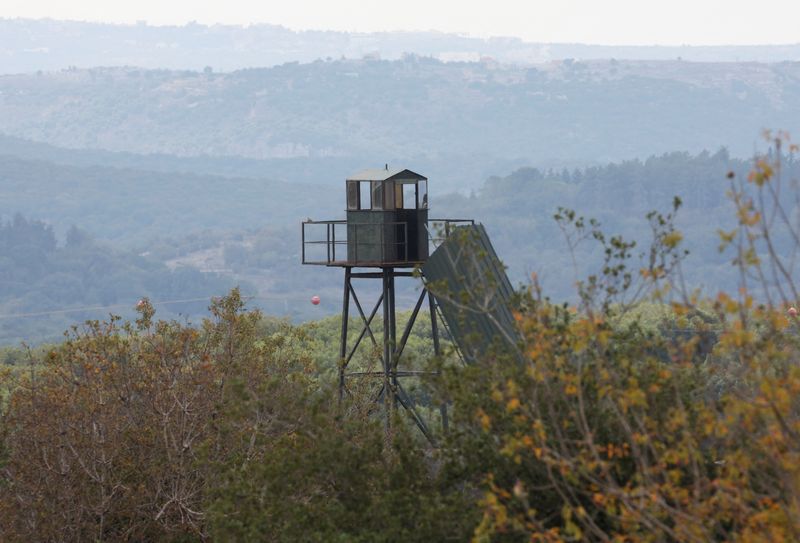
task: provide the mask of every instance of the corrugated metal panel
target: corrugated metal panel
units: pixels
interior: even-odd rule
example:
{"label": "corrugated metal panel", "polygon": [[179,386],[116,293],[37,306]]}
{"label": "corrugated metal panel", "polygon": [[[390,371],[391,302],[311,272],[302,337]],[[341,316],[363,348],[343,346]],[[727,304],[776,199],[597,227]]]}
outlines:
{"label": "corrugated metal panel", "polygon": [[479,224],[457,227],[433,253],[423,267],[423,273],[429,288],[439,303],[444,318],[453,336],[467,362],[474,362],[492,352],[500,351],[507,354],[517,352],[516,347],[519,337],[511,309],[512,286],[483,226]]}

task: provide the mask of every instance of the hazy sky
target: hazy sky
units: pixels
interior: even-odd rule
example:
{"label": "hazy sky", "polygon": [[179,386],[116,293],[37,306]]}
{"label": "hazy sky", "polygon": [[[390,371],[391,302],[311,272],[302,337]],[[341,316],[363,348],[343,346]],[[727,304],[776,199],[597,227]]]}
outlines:
{"label": "hazy sky", "polygon": [[144,20],[152,24],[182,24],[186,22],[239,24],[266,23],[280,24],[295,29],[325,29],[355,31],[409,30],[436,30],[480,36],[517,36],[529,41],[546,42],[577,42],[603,44],[658,44],[675,45],[800,43],[800,0],[482,0],[303,0],[227,0],[223,1],[177,0],[0,0],[0,17],[26,17],[121,22]]}

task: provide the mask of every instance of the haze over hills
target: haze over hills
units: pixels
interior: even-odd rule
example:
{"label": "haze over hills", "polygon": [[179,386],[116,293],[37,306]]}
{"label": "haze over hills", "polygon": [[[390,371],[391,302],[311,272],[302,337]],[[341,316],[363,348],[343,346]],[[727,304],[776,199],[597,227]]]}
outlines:
{"label": "haze over hills", "polygon": [[72,225],[77,225],[94,236],[124,248],[140,247],[157,238],[167,236],[178,238],[210,228],[220,232],[239,231],[269,223],[283,226],[294,223],[314,212],[330,215],[341,211],[343,204],[333,197],[339,195],[332,185],[324,186],[274,181],[263,177],[227,177],[189,173],[149,171],[141,168],[119,168],[103,166],[73,166],[0,154],[0,216],[18,213],[46,221],[61,238]]}
{"label": "haze over hills", "polygon": [[[261,305],[267,312],[304,320],[336,311],[341,294],[340,275],[300,265],[299,220],[342,218],[344,204],[343,179],[364,166],[406,166],[429,177],[434,216],[473,217],[486,225],[515,283],[537,270],[555,297],[570,297],[573,279],[562,271],[571,265],[551,216],[560,204],[603,219],[609,231],[639,237],[646,230],[645,213],[667,207],[676,193],[687,201],[681,223],[695,234],[693,285],[729,284],[725,260],[716,254],[716,227],[728,217],[721,183],[728,170],[747,171],[747,158],[764,145],[759,135],[764,128],[800,129],[800,62],[718,62],[733,59],[725,48],[689,48],[710,55],[714,62],[677,61],[673,48],[594,48],[590,46],[553,46],[547,49],[515,40],[480,40],[442,34],[355,35],[332,32],[298,33],[277,27],[161,27],[0,20],[0,63],[21,62],[30,69],[0,76],[0,215],[9,233],[8,255],[22,250],[32,271],[0,274],[0,313],[39,312],[70,305],[129,304],[136,294],[176,298],[218,294],[210,291],[238,281],[269,301]],[[60,316],[44,322],[0,324],[0,337],[54,338],[70,321]],[[76,259],[95,270],[113,262],[115,279],[93,290],[90,276],[82,277]],[[793,59],[793,47],[735,48],[762,60]],[[48,232],[41,248],[14,233],[13,223]],[[73,226],[90,238],[88,245],[66,243]],[[525,65],[534,50],[560,60]],[[41,296],[19,281],[35,273]],[[589,248],[582,255],[589,269],[600,257]],[[355,47],[326,60],[313,60],[344,46]],[[323,305],[314,308],[306,302],[311,293],[321,294]],[[114,287],[128,274],[136,278],[128,289]],[[36,58],[55,62],[36,74]],[[65,300],[58,289],[65,285],[77,295]],[[159,61],[180,69],[145,69]],[[139,65],[97,68],[92,63]],[[70,65],[91,67],[59,69],[67,57]],[[262,66],[221,73],[241,65]],[[627,54],[647,60],[619,60]],[[619,57],[593,60],[595,54]],[[442,61],[487,57],[477,61]]]}
{"label": "haze over hills", "polygon": [[678,150],[697,152],[727,147],[734,156],[751,156],[762,128],[779,127],[791,131],[800,125],[800,63],[760,64],[710,64],[673,61],[629,62],[618,61],[562,62],[534,69],[486,62],[446,63],[419,56],[396,61],[321,61],[220,74],[105,68],[0,77],[0,133],[69,148],[190,157],[240,157],[251,160],[290,160],[308,165],[320,159],[356,168],[372,161],[406,164],[411,162],[435,179],[445,191],[476,188],[489,175],[527,165],[556,168],[595,165]]}
{"label": "haze over hills", "polygon": [[57,70],[73,66],[82,67],[109,66],[201,70],[207,66],[226,71],[252,67],[267,67],[295,61],[310,62],[319,59],[360,58],[368,56],[394,60],[410,53],[448,61],[475,61],[487,56],[504,63],[531,64],[570,58],[580,60],[596,59],[683,60],[709,62],[772,62],[800,60],[800,43],[791,45],[678,47],[656,46],[600,46],[596,45],[533,43],[510,37],[484,39],[437,32],[408,32],[352,33],[329,31],[294,31],[280,26],[264,24],[245,26],[188,24],[184,26],[151,26],[144,23],[128,25],[70,21],[19,19],[0,19],[0,73],[19,73]]}
{"label": "haze over hills", "polygon": [[[129,311],[137,296],[148,294],[161,299],[218,295],[223,284],[248,284],[247,293],[261,297],[250,303],[268,313],[300,320],[336,313],[341,295],[341,274],[322,267],[300,266],[300,239],[298,223],[305,218],[330,219],[343,218],[345,173],[320,185],[272,181],[266,178],[205,175],[74,163],[89,160],[93,154],[16,141],[3,149],[10,154],[0,157],[0,220],[26,225],[13,215],[46,220],[56,233],[28,239],[9,230],[4,269],[0,269],[0,313],[42,313],[55,308],[122,304]],[[569,299],[573,286],[573,262],[553,217],[559,205],[575,209],[582,215],[599,218],[605,231],[647,244],[648,228],[645,216],[650,210],[667,210],[676,195],[685,201],[678,220],[691,251],[685,276],[688,283],[713,293],[736,282],[735,270],[729,266],[730,255],[719,255],[717,230],[732,227],[733,213],[725,197],[726,173],[732,170],[745,177],[750,164],[721,150],[715,153],[676,153],[579,170],[545,171],[527,168],[486,180],[471,195],[449,194],[431,178],[431,214],[436,217],[470,217],[485,224],[513,282],[524,282],[533,271],[556,299]],[[0,342],[54,338],[71,322],[68,318],[101,318],[106,310],[0,321]],[[579,275],[595,269],[603,255],[588,241],[578,249]],[[114,276],[97,282],[80,271],[81,265],[100,274],[113,263]],[[785,179],[800,179],[800,163],[795,160],[784,163]],[[400,291],[399,306],[412,303],[413,287]],[[41,158],[11,156],[33,149],[42,151]],[[311,294],[322,295],[323,305],[315,307],[307,302]],[[100,158],[132,160],[133,155],[99,154]],[[36,276],[37,291],[22,278]],[[195,310],[202,312],[204,304],[195,302]],[[67,287],[73,296],[66,298],[62,289]]]}

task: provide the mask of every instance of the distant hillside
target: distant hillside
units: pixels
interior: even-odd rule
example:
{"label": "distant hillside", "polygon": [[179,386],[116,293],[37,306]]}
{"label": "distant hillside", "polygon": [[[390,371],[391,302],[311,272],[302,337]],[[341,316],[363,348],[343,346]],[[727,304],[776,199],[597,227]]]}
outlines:
{"label": "distant hillside", "polygon": [[295,224],[310,215],[339,213],[343,205],[337,197],[343,185],[343,180],[328,187],[275,181],[262,178],[239,178],[99,166],[75,166],[23,159],[5,155],[0,151],[0,217],[8,218],[17,213],[45,221],[56,229],[56,233],[62,236],[71,225],[77,225],[94,236],[125,247],[139,246],[158,237],[179,237],[205,230],[238,231],[274,224]]}
{"label": "distant hillside", "polygon": [[[17,240],[3,250],[7,266],[0,266],[0,310],[15,313],[74,306],[124,302],[170,278],[165,264],[175,269],[183,290],[201,295],[225,284],[248,283],[262,298],[252,303],[270,314],[306,320],[338,312],[341,299],[341,273],[326,268],[300,265],[299,222],[306,218],[343,218],[343,171],[325,185],[280,182],[250,177],[228,177],[101,166],[67,166],[88,156],[70,157],[70,151],[42,148],[61,158],[62,164],[0,155],[0,218],[8,222],[19,212],[32,219],[45,219],[55,230],[17,220],[18,233],[8,226],[8,239]],[[678,222],[692,253],[687,261],[685,278],[690,286],[703,286],[712,293],[736,283],[729,255],[719,255],[717,229],[730,228],[734,217],[725,196],[728,171],[745,175],[751,165],[722,150],[712,153],[674,153],[577,170],[519,169],[508,175],[491,177],[470,195],[448,193],[432,178],[431,211],[437,217],[469,217],[484,223],[501,259],[507,264],[513,283],[525,282],[534,271],[556,300],[573,296],[573,261],[553,216],[559,206],[570,207],[585,216],[599,218],[606,232],[647,243],[649,234],[645,216],[650,210],[667,210],[676,195],[684,199]],[[42,316],[15,322],[10,338],[51,336],[73,320],[60,316]],[[596,270],[603,257],[589,240],[577,250],[578,276]],[[784,179],[800,181],[800,161],[786,161]],[[413,286],[404,286],[398,300],[399,308],[413,304]],[[108,311],[100,310],[69,318],[101,317]],[[313,293],[322,296],[323,304],[313,307],[308,301]],[[99,241],[82,246],[83,232]],[[226,279],[210,281],[217,271],[224,272]],[[207,273],[179,268],[192,265]],[[115,244],[117,251],[109,251],[103,244]],[[36,234],[28,240],[18,232]],[[11,325],[0,322],[0,330]]]}
{"label": "distant hillside", "polygon": [[[233,280],[186,267],[171,270],[161,263],[129,252],[118,251],[96,242],[85,231],[75,228],[69,230],[63,243],[58,243],[51,227],[39,221],[32,221],[18,214],[12,220],[0,221],[0,346],[16,344],[22,341],[33,343],[57,340],[69,326],[87,319],[107,318],[109,313],[132,317],[135,303],[145,295],[155,302],[173,302],[169,304],[159,304],[160,311],[165,317],[192,316],[205,313],[211,296],[222,295],[235,285]],[[248,293],[253,289],[246,285]]]}
{"label": "distant hillside", "polygon": [[600,59],[672,60],[677,59],[708,62],[735,61],[779,62],[800,60],[800,45],[726,46],[709,47],[613,46],[532,43],[509,37],[482,39],[437,32],[352,33],[328,31],[294,31],[275,25],[238,26],[189,24],[184,26],[121,25],[66,21],[17,19],[0,19],[0,73],[19,73],[58,70],[71,66],[84,67],[125,65],[152,68],[203,70],[207,66],[227,71],[245,68],[271,66],[293,61],[310,62],[318,59],[361,58],[365,56],[398,59],[409,53],[445,60],[476,60],[488,56],[500,62],[531,64],[571,58],[579,60]]}
{"label": "distant hillside", "polygon": [[[459,212],[484,222],[499,255],[509,268],[509,274],[513,281],[528,282],[530,272],[536,272],[548,293],[558,299],[573,297],[575,279],[597,271],[603,259],[598,245],[590,239],[581,243],[576,253],[577,275],[564,236],[553,217],[559,207],[571,208],[584,217],[599,219],[606,234],[623,236],[628,240],[638,240],[640,246],[632,253],[637,256],[652,238],[645,215],[652,210],[668,212],[676,195],[684,201],[676,220],[690,254],[684,266],[685,279],[690,287],[701,287],[713,296],[721,289],[734,289],[739,278],[730,263],[734,255],[719,253],[719,229],[732,229],[736,220],[732,205],[725,195],[730,182],[725,176],[731,171],[745,179],[752,166],[752,162],[733,158],[723,149],[715,153],[672,153],[575,171],[546,172],[531,168],[521,169],[509,175],[489,179],[481,189],[470,196],[452,196],[447,199],[445,213]],[[785,183],[800,181],[800,160],[785,160],[782,176]],[[800,206],[787,199],[784,203],[791,216],[798,216]],[[790,250],[789,239],[777,241],[780,249]]]}
{"label": "distant hillside", "polygon": [[682,62],[563,62],[540,69],[503,66],[490,63],[445,63],[413,56],[400,61],[334,61],[216,74],[111,68],[0,77],[0,133],[61,146],[146,154],[223,157],[235,156],[258,159],[309,161],[338,159],[357,166],[386,162],[420,165],[449,189],[476,187],[487,174],[526,165],[550,167],[599,164],[680,149],[694,152],[726,146],[736,156],[750,156],[762,128],[800,128],[800,63],[766,64],[701,64]]}
{"label": "distant hillside", "polygon": [[[72,149],[0,134],[0,154],[25,160],[49,162],[60,165],[84,167],[104,167],[141,170],[152,172],[190,174],[219,177],[268,179],[287,183],[340,187],[346,175],[368,166],[380,166],[381,162],[374,157],[349,156],[309,158],[305,157],[260,159],[226,155],[180,156],[162,153],[141,154],[90,148]],[[462,190],[479,186],[484,179],[498,171],[508,171],[527,163],[519,160],[505,160],[482,157],[484,162],[457,160],[450,160],[446,157],[428,157],[418,156],[403,162],[428,175],[435,183],[437,190]],[[562,165],[561,161],[545,161],[543,165]]]}
{"label": "distant hillside", "polygon": [[0,134],[0,154],[33,161],[44,161],[65,166],[94,167],[98,166],[125,169],[143,170],[153,172],[172,172],[229,177],[247,177],[304,184],[324,184],[341,177],[342,172],[354,171],[364,166],[362,161],[347,157],[332,157],[310,161],[304,158],[290,159],[255,159],[233,156],[179,156],[160,153],[143,154],[97,149],[71,149]]}

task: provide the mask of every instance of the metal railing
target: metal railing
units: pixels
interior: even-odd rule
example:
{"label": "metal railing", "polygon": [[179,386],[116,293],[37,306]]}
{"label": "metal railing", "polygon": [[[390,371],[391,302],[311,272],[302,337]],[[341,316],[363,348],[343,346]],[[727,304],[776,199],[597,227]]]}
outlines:
{"label": "metal railing", "polygon": [[[366,223],[349,223],[345,220],[314,221],[308,220],[301,223],[302,264],[329,265],[336,263],[353,263],[408,262],[408,224],[404,222]],[[426,226],[428,239],[434,249],[459,226],[469,224],[474,226],[474,219],[429,219]],[[317,228],[325,226],[324,238],[309,239],[307,228]],[[316,246],[325,246],[325,259],[308,257],[308,253]],[[389,226],[403,227],[394,229],[397,240],[387,244],[386,235]],[[372,247],[381,246],[379,254],[375,255],[375,250],[370,250],[368,256],[359,255],[359,248]],[[352,227],[353,237],[352,244],[348,244],[348,228]],[[358,234],[365,230],[373,230],[372,234]],[[385,250],[392,245],[397,250],[389,251]],[[365,241],[365,239],[377,239],[377,241]],[[353,247],[353,255],[347,252]],[[373,233],[377,229],[378,235]],[[341,252],[344,245],[344,254]]]}
{"label": "metal railing", "polygon": [[[336,246],[344,244],[346,246],[347,241],[346,234],[347,220],[316,221],[308,220],[301,223],[301,232],[302,264],[311,264],[326,265],[336,260]],[[327,254],[326,260],[307,260],[307,246],[317,246],[319,245],[325,245]],[[311,226],[325,226],[326,232],[325,239],[317,240],[307,240],[306,227]],[[340,235],[340,239],[336,240],[336,226],[344,226],[345,231],[344,235]]]}
{"label": "metal railing", "polygon": [[[399,262],[408,262],[408,224],[404,222],[364,223],[349,223],[345,220],[317,221],[308,220],[301,223],[302,264],[318,265]],[[325,239],[309,239],[306,228],[325,226]],[[311,259],[307,255],[311,247],[325,245],[325,259]],[[401,238],[391,242],[386,241],[387,227],[394,227],[395,238]],[[369,250],[367,255],[359,254],[359,248],[366,248],[380,247],[380,251]],[[359,231],[372,230],[371,234],[363,234],[359,235]],[[348,234],[351,230],[353,234],[353,239],[349,241]],[[345,255],[341,254],[341,246],[345,247]],[[392,247],[396,250],[387,251],[387,247]],[[337,259],[337,247],[339,247],[339,254]],[[366,241],[376,238],[376,241]],[[337,235],[337,226],[339,231]]]}

